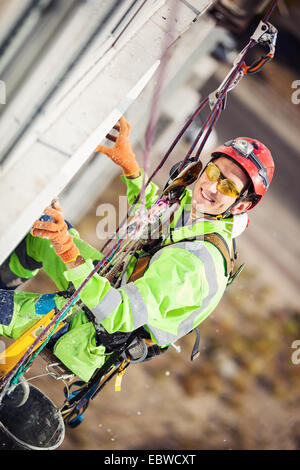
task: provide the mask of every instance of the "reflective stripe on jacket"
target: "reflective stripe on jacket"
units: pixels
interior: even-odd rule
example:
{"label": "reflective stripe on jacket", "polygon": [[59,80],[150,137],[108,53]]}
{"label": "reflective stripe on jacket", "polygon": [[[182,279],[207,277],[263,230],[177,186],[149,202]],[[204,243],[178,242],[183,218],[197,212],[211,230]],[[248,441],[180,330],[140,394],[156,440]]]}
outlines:
{"label": "reflective stripe on jacket", "polygon": [[[198,237],[207,233],[219,233],[231,247],[232,220],[216,221],[208,220],[191,225],[180,227],[181,219],[191,203],[191,192],[186,190],[171,225],[172,237],[165,240],[165,245],[173,240],[174,244],[162,248],[152,258],[146,271],[142,277],[133,282],[126,283],[134,268],[136,260],[132,260],[127,270],[126,277],[120,288],[116,289],[111,286],[108,280],[95,274],[81,291],[80,298],[89,307],[108,332],[129,332],[144,325],[149,331],[153,340],[162,346],[174,341],[184,335],[200,323],[213,311],[223,294],[227,283],[224,267],[225,262],[219,250],[207,241],[185,241],[189,238]],[[12,275],[22,278],[31,278],[41,263],[44,270],[56,284],[59,290],[66,289],[70,280],[77,289],[94,267],[93,261],[102,259],[103,255],[81,239],[75,229],[69,229],[86,263],[68,271],[47,240],[28,235],[19,251],[11,255],[9,263],[4,266],[7,279]],[[96,368],[101,367],[106,358],[104,346],[96,346],[95,329],[81,309],[71,321],[69,331],[59,338],[54,348],[54,354],[76,374],[85,381],[89,380]],[[40,306],[48,306],[49,296],[16,291],[5,300],[7,307],[3,315],[0,334],[17,338],[38,320],[40,313]],[[128,203],[132,203],[142,184],[142,176],[134,180],[123,179],[127,185]],[[152,183],[146,189],[146,204],[149,208],[157,198],[157,186]],[[66,298],[55,295],[52,299],[60,310],[65,303]],[[77,310],[76,304],[72,310]]]}
{"label": "reflective stripe on jacket", "polygon": [[[181,227],[175,227],[185,208],[191,204],[191,192],[186,190],[179,209],[175,213],[174,221],[171,225],[174,244],[163,248],[153,256],[149,266],[142,277],[117,289],[111,287],[108,281],[96,273],[82,291],[80,296],[82,300],[92,311],[109,333],[117,331],[128,332],[145,325],[149,331],[153,340],[161,346],[165,346],[183,336],[200,323],[213,311],[221,298],[226,287],[227,279],[224,268],[224,259],[218,249],[210,243],[201,240],[189,241],[182,241],[187,238],[198,237],[207,233],[218,233],[231,245],[232,218],[220,221],[208,220]],[[87,263],[65,273],[65,277],[77,288],[92,269],[92,263]],[[132,180],[123,179],[127,185],[128,202],[131,204],[141,187],[143,177]],[[157,198],[157,186],[151,183],[146,194],[146,206],[150,207]],[[128,268],[127,275],[128,280],[134,267],[135,260]],[[165,244],[170,243],[170,237],[165,240]]]}

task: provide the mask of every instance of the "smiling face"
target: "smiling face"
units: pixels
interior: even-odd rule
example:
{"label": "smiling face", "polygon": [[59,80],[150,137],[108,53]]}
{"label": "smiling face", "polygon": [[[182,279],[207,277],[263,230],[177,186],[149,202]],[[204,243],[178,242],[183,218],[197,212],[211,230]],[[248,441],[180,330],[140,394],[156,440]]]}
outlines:
{"label": "smiling face", "polygon": [[[236,200],[236,198],[221,193],[218,189],[219,180],[214,181],[210,181],[207,176],[204,170],[202,174],[194,184],[192,196],[192,213],[194,218],[204,213],[215,215],[223,214]],[[242,191],[248,183],[248,179],[242,169],[232,161],[224,157],[220,157],[214,160],[214,164],[218,167],[220,171],[225,177],[234,182],[238,190]],[[246,211],[251,206],[251,202],[247,201],[242,201],[229,211],[233,214],[237,214]]]}

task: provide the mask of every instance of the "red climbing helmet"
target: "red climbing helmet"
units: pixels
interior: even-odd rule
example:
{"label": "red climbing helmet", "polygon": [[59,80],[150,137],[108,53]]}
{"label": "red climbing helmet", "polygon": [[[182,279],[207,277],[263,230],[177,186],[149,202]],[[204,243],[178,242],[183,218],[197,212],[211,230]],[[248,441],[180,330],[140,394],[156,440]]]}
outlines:
{"label": "red climbing helmet", "polygon": [[[267,147],[258,140],[246,137],[238,137],[216,148],[212,154],[213,158],[223,155],[228,157],[238,163],[246,172],[252,181],[255,193],[262,198],[265,194],[271,182],[274,173],[275,165],[271,153]],[[259,201],[259,200],[251,206],[252,209]]]}

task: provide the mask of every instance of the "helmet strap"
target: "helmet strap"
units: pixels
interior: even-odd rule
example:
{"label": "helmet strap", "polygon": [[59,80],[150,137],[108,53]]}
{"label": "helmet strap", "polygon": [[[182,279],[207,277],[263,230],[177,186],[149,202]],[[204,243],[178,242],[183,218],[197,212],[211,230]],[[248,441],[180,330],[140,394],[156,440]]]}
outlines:
{"label": "helmet strap", "polygon": [[235,200],[233,204],[225,211],[221,214],[216,215],[214,214],[204,213],[204,215],[207,215],[216,219],[217,220],[222,220],[227,218],[233,215],[230,211],[231,211],[231,209],[244,200],[247,196],[248,195],[244,193],[247,191],[247,188],[245,188],[244,192],[239,196],[237,200]]}

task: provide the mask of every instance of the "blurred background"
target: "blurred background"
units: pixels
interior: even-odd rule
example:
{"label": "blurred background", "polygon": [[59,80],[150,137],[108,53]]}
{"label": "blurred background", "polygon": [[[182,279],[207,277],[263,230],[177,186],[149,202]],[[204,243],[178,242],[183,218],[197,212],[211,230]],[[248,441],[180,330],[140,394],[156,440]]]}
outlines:
{"label": "blurred background", "polygon": [[[98,1],[94,0],[0,0],[0,179],[1,211],[0,262],[4,261],[54,196],[59,195],[66,218],[78,229],[82,238],[100,250],[104,243],[95,231],[99,222],[98,207],[105,202],[114,205],[118,217],[119,197],[127,192],[119,170],[105,155],[95,155],[93,151],[123,113],[132,125],[131,137],[138,162],[143,166],[146,132],[159,74],[159,63],[166,45],[171,52],[160,93],[157,125],[150,156],[150,168],[154,169],[183,125],[202,99],[218,87],[231,68],[236,55],[245,46],[271,1],[227,0],[214,1],[198,0]],[[162,356],[150,362],[129,367],[124,376],[121,393],[116,393],[111,382],[90,405],[82,423],[77,429],[67,430],[62,449],[300,449],[300,354],[292,361],[293,342],[300,340],[299,215],[300,154],[299,149],[300,95],[299,30],[300,6],[298,1],[281,0],[269,21],[279,29],[275,57],[260,73],[245,77],[228,95],[227,104],[202,153],[202,162],[207,161],[213,148],[233,137],[248,136],[262,140],[272,151],[276,167],[273,183],[263,203],[249,213],[250,225],[238,240],[239,264],[245,261],[246,267],[233,285],[228,288],[217,308],[201,326],[200,358],[192,363],[190,357],[195,335],[189,335],[177,342],[181,352],[172,347]],[[185,156],[208,112],[207,107],[183,137],[154,182],[163,187],[172,165]],[[62,384],[48,376],[33,382],[60,406],[63,401]],[[41,271],[37,276],[21,289],[36,292],[55,292],[55,287]],[[34,376],[44,372],[45,362],[38,360],[31,371]],[[266,52],[256,47],[256,58]]]}

